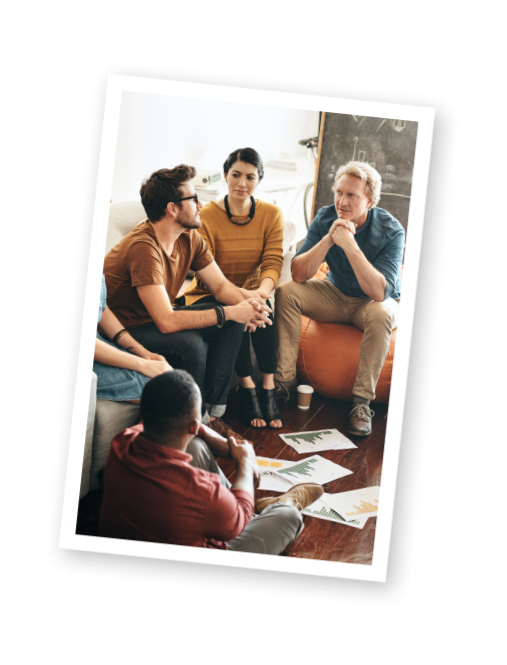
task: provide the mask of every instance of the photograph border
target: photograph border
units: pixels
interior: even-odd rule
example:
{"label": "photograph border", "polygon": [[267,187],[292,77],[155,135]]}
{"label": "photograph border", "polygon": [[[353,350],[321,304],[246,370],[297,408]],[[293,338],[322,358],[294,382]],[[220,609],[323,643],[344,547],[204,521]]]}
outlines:
{"label": "photograph border", "polygon": [[[347,88],[336,86],[290,82],[138,66],[115,65],[104,70],[97,81],[94,97],[74,286],[74,293],[70,321],[62,405],[48,533],[48,553],[54,565],[67,572],[159,581],[327,599],[386,604],[399,600],[408,588],[414,547],[420,484],[442,279],[456,139],[456,116],[451,106],[443,100],[427,96]],[[64,477],[67,457],[79,338],[97,173],[107,74],[112,73],[238,86],[427,106],[435,108],[435,121],[412,341],[399,465],[398,478],[403,474],[403,483],[397,482],[388,570],[386,583],[373,582],[203,564],[151,559],[121,555],[71,551],[58,548]]]}

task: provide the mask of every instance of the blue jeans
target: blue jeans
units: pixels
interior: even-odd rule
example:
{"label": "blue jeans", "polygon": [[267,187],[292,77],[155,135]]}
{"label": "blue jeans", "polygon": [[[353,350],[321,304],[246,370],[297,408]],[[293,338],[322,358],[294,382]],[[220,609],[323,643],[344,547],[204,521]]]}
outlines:
{"label": "blue jeans", "polygon": [[[154,322],[128,330],[132,337],[152,352],[163,355],[173,368],[186,370],[191,374],[200,389],[203,400],[203,411],[207,410],[211,416],[220,417],[225,411],[231,378],[245,328],[243,324],[228,320],[221,329],[215,325],[200,329],[185,330],[173,333],[161,333]],[[178,307],[177,310],[201,310],[214,308],[214,303],[198,304],[188,306]],[[208,352],[206,356],[205,342],[208,342]]]}

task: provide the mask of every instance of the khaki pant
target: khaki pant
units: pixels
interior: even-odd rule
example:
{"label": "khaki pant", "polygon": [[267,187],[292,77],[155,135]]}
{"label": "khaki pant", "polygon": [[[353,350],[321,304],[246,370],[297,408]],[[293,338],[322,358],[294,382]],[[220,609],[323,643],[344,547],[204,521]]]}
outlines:
{"label": "khaki pant", "polygon": [[[299,534],[303,528],[303,519],[299,510],[294,507],[281,503],[274,503],[265,508],[260,515],[254,515],[239,536],[227,542],[228,550],[266,554],[279,555]],[[187,446],[186,452],[193,456],[190,465],[219,475],[222,484],[230,490],[231,484],[221,470],[207,444],[198,437],[194,437]]]}
{"label": "khaki pant", "polygon": [[279,286],[275,293],[275,323],[277,335],[277,368],[275,379],[285,382],[295,379],[301,328],[301,314],[319,322],[351,324],[364,332],[360,349],[359,365],[352,394],[368,399],[374,399],[377,382],[389,348],[391,332],[395,328],[399,302],[390,298],[382,302],[361,298],[355,298],[346,296],[327,280],[313,278],[303,283],[291,281],[285,282]]}

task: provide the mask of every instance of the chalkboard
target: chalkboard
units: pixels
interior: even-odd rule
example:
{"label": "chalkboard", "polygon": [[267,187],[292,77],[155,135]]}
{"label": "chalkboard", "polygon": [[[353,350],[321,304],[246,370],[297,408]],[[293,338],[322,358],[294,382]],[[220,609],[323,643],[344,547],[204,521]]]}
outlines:
{"label": "chalkboard", "polygon": [[367,162],[376,168],[382,178],[381,199],[377,205],[389,212],[407,229],[418,122],[412,121],[331,113],[322,113],[322,121],[320,130],[317,175],[312,211],[312,219],[321,207],[334,203],[334,196],[331,190],[335,175],[339,167],[352,160]]}

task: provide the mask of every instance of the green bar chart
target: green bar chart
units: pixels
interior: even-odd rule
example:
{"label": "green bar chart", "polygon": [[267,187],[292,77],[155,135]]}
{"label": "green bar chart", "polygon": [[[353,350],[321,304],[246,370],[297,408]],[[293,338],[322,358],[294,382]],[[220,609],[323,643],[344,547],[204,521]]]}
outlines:
{"label": "green bar chart", "polygon": [[303,476],[311,477],[313,472],[315,471],[315,467],[318,461],[316,458],[311,458],[300,463],[290,467],[286,469],[282,469],[278,470],[278,475],[286,475],[294,477]]}
{"label": "green bar chart", "polygon": [[330,428],[328,429],[289,433],[287,434],[279,434],[280,438],[300,454],[305,453],[312,453],[326,450],[347,449],[352,449],[358,447],[336,429]]}
{"label": "green bar chart", "polygon": [[333,432],[324,430],[317,432],[306,432],[294,434],[285,435],[285,439],[289,440],[296,444],[309,443],[313,444],[317,441],[322,441],[325,435],[331,435]]}
{"label": "green bar chart", "polygon": [[333,510],[329,509],[323,506],[318,510],[313,509],[310,507],[306,508],[303,512],[306,514],[328,518],[339,521],[345,521],[340,515]]}
{"label": "green bar chart", "polygon": [[275,471],[276,474],[294,483],[314,482],[320,484],[324,484],[352,473],[351,471],[316,454],[297,462]]}
{"label": "green bar chart", "polygon": [[304,515],[318,518],[343,524],[357,528],[362,529],[367,519],[347,521],[343,518],[335,511],[325,505],[319,499],[316,502],[302,511]]}

